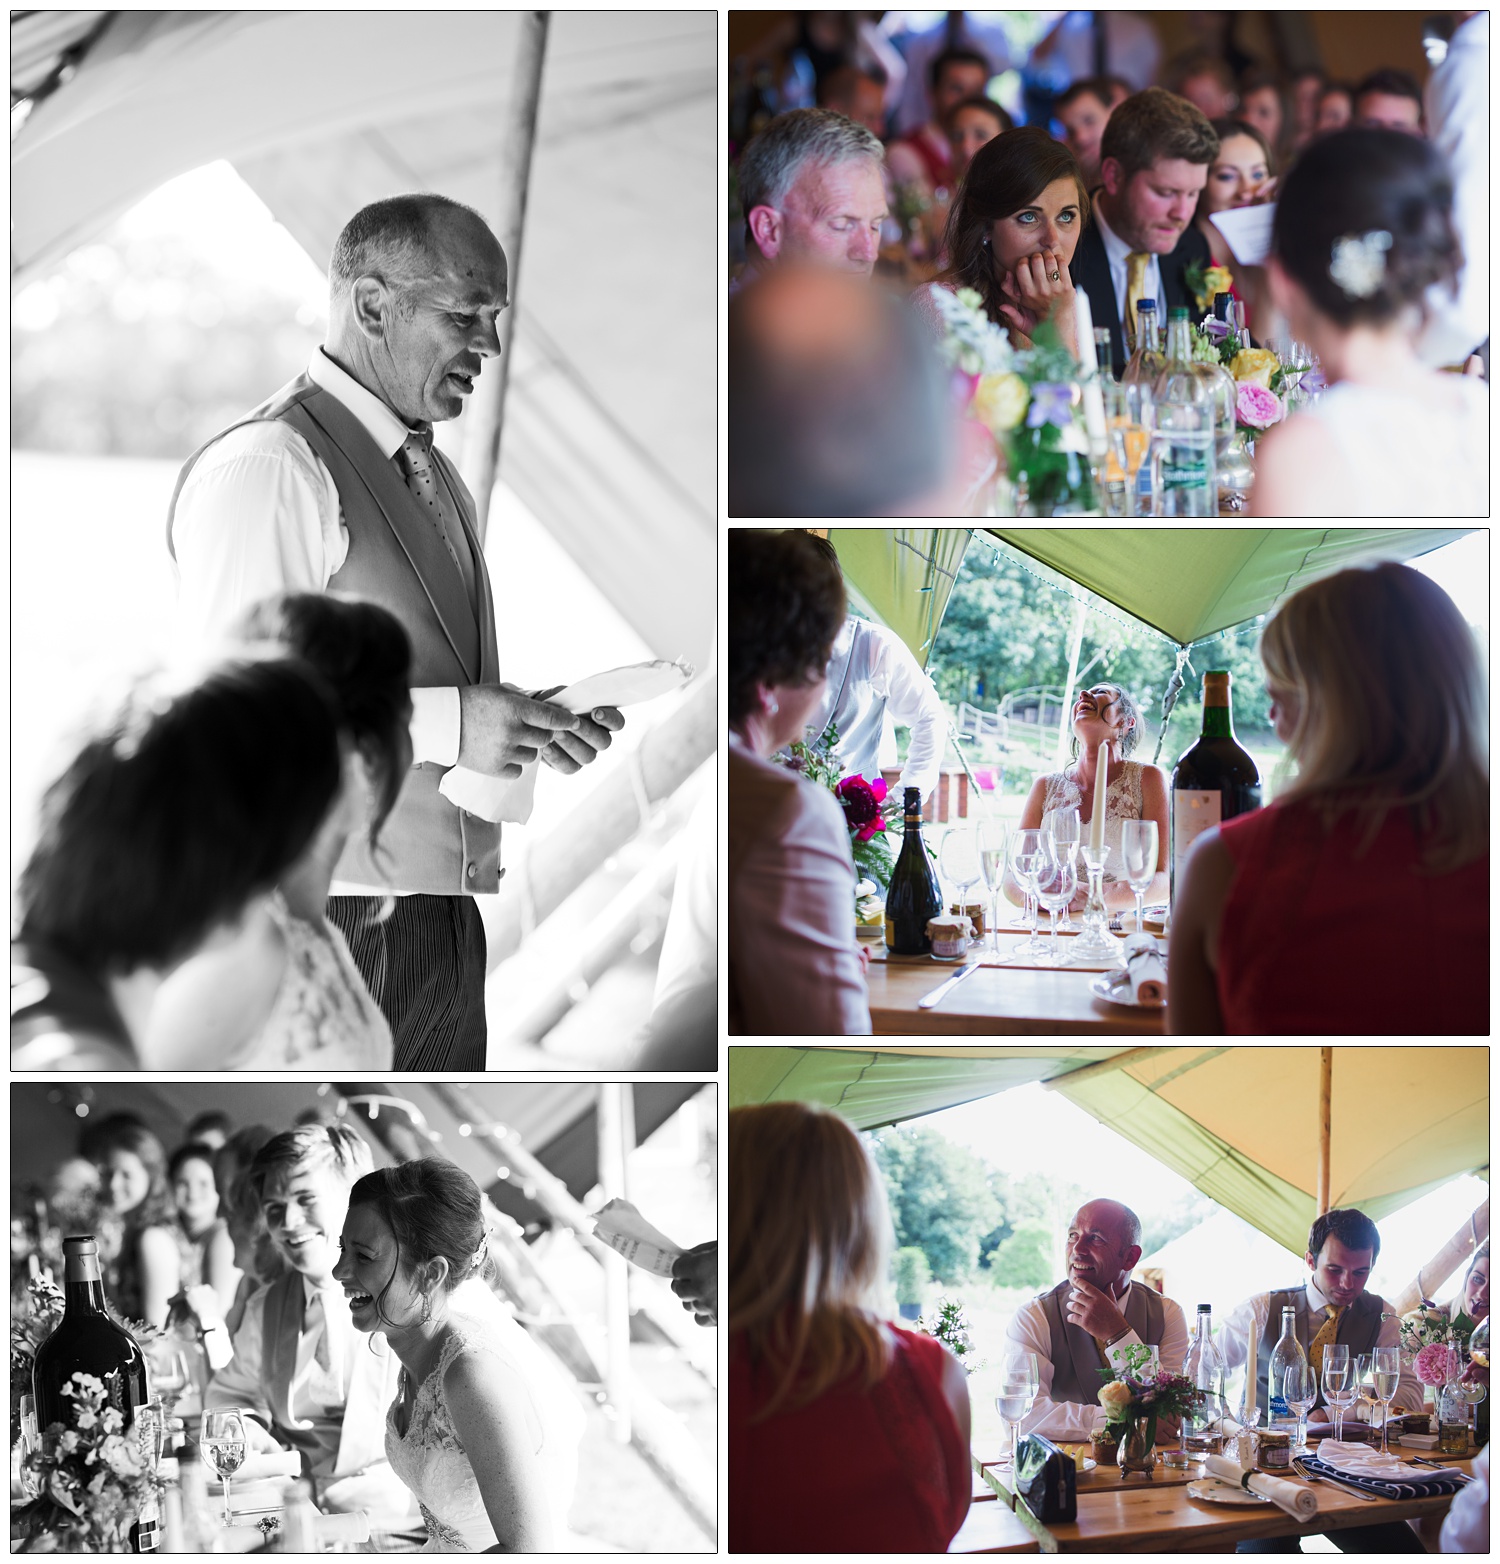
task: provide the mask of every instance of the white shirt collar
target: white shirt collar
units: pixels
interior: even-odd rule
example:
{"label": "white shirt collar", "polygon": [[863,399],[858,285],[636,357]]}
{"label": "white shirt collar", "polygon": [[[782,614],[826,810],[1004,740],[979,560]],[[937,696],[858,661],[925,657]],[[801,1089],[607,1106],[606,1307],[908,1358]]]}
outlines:
{"label": "white shirt collar", "polygon": [[310,1305],[322,1292],[342,1292],[342,1283],[331,1277],[321,1282],[303,1273],[301,1278],[303,1283],[305,1306]]}
{"label": "white shirt collar", "polygon": [[1306,1294],[1311,1311],[1315,1314],[1321,1314],[1333,1301],[1325,1296],[1310,1276],[1305,1288]]}
{"label": "white shirt collar", "polygon": [[1133,252],[1128,243],[1116,234],[1105,219],[1097,201],[1093,209],[1093,217],[1097,224],[1107,257],[1111,267],[1126,268],[1128,255]]}
{"label": "white shirt collar", "polygon": [[387,458],[393,457],[413,432],[387,404],[358,382],[320,348],[314,350],[306,371],[313,382],[344,405],[357,419]]}

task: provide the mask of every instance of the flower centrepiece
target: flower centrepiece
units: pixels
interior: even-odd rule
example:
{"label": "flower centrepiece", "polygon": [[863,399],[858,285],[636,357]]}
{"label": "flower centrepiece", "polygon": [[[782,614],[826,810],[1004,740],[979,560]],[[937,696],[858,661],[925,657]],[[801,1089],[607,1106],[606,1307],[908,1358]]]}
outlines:
{"label": "flower centrepiece", "polygon": [[1284,419],[1287,410],[1285,400],[1279,393],[1285,378],[1285,371],[1276,354],[1266,349],[1250,347],[1225,321],[1210,319],[1203,322],[1192,335],[1193,354],[1197,360],[1220,364],[1236,382],[1236,426],[1253,434],[1259,433]]}
{"label": "flower centrepiece", "polygon": [[[834,794],[842,810],[850,835],[851,853],[859,879],[874,881],[883,895],[894,870],[895,853],[881,808],[889,791],[883,778],[866,779],[860,776],[840,777],[840,764],[833,753],[839,737],[836,725],[831,722],[822,734],[812,742],[797,741],[789,746],[789,758],[778,757],[781,763]],[[856,901],[866,894],[856,889]]]}
{"label": "flower centrepiece", "polygon": [[1099,1401],[1106,1414],[1105,1434],[1119,1442],[1135,1426],[1145,1422],[1146,1446],[1154,1446],[1158,1417],[1182,1417],[1204,1404],[1206,1394],[1185,1377],[1160,1370],[1153,1375],[1150,1370],[1150,1349],[1138,1343],[1122,1349],[1122,1369],[1100,1369],[1100,1376],[1106,1381],[1099,1391]]}
{"label": "flower centrepiece", "polygon": [[1212,308],[1214,299],[1217,294],[1230,292],[1233,282],[1233,275],[1227,267],[1213,264],[1205,266],[1202,262],[1195,262],[1184,269],[1184,282],[1193,295],[1200,310],[1206,311]]}

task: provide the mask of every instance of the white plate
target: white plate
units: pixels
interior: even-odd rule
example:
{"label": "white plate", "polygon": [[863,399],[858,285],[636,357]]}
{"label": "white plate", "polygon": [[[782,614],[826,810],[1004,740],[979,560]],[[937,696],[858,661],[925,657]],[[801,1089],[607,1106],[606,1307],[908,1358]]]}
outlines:
{"label": "white plate", "polygon": [[1257,1506],[1271,1502],[1262,1496],[1236,1485],[1225,1482],[1217,1478],[1209,1478],[1195,1481],[1186,1485],[1187,1495],[1202,1501],[1235,1505]]}
{"label": "white plate", "polygon": [[1158,1010],[1166,1008],[1166,999],[1155,1001],[1138,1001],[1131,997],[1131,993],[1128,983],[1116,987],[1111,984],[1107,974],[1094,979],[1089,985],[1092,992],[1108,1002],[1130,1008],[1140,1008]]}

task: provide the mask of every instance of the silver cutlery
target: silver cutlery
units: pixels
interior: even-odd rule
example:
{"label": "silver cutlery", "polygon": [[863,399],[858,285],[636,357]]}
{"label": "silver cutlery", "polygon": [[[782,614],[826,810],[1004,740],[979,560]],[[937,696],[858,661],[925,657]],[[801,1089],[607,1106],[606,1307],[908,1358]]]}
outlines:
{"label": "silver cutlery", "polygon": [[933,1007],[957,985],[979,969],[980,963],[975,962],[965,966],[918,1001],[918,1008],[927,1009]]}
{"label": "silver cutlery", "polygon": [[1353,1493],[1366,1502],[1379,1503],[1379,1496],[1369,1493],[1356,1484],[1339,1479],[1311,1473],[1300,1459],[1294,1459],[1291,1464],[1299,1476],[1310,1483],[1325,1483],[1345,1491]]}

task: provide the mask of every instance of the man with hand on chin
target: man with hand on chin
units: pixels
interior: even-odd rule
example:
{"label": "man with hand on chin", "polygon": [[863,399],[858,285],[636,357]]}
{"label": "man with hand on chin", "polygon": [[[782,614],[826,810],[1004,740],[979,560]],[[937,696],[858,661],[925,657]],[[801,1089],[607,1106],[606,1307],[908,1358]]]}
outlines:
{"label": "man with hand on chin", "polygon": [[403,1511],[413,1502],[406,1487],[394,1478],[384,1454],[384,1416],[396,1393],[400,1364],[382,1337],[364,1337],[353,1328],[343,1286],[333,1277],[352,1184],[374,1168],[370,1149],[358,1133],[346,1127],[312,1124],[276,1135],[257,1154],[247,1174],[285,1272],[250,1296],[233,1338],[233,1358],[208,1384],[204,1409],[241,1408],[249,1452],[277,1454],[288,1447],[301,1452],[303,1475],[314,1483],[321,1509],[339,1511],[370,1509],[384,1516]]}
{"label": "man with hand on chin", "polygon": [[1124,1370],[1124,1348],[1139,1344],[1157,1347],[1161,1369],[1179,1373],[1189,1342],[1181,1306],[1129,1277],[1141,1256],[1139,1219],[1127,1206],[1109,1199],[1094,1199],[1082,1206],[1071,1221],[1067,1237],[1067,1279],[1019,1309],[1007,1328],[1007,1350],[1036,1353],[1039,1369],[1039,1395],[1018,1428],[1057,1440],[1087,1441],[1106,1419],[1099,1398],[1104,1369]]}

